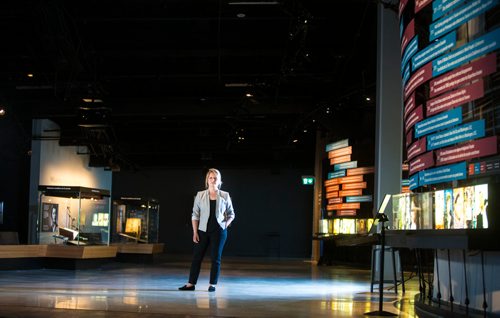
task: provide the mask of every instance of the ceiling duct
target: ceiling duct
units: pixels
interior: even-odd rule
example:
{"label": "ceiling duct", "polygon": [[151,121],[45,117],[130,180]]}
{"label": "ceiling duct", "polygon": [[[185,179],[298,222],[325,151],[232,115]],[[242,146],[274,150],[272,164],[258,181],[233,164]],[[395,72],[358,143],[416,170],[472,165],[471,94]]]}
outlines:
{"label": "ceiling duct", "polygon": [[86,128],[94,128],[109,127],[109,121],[111,109],[106,107],[80,107],[78,110],[78,126]]}

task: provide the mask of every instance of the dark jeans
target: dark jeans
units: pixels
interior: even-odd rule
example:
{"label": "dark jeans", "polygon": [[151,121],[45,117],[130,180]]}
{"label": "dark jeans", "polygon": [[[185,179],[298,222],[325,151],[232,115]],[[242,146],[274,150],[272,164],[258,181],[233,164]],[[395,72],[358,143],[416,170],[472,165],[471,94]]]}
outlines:
{"label": "dark jeans", "polygon": [[220,268],[222,253],[227,237],[227,229],[223,230],[220,227],[218,231],[208,232],[199,231],[199,243],[194,243],[193,258],[190,271],[189,283],[196,284],[198,279],[203,258],[209,246],[211,247],[211,261],[210,284],[214,285],[217,284],[220,272]]}

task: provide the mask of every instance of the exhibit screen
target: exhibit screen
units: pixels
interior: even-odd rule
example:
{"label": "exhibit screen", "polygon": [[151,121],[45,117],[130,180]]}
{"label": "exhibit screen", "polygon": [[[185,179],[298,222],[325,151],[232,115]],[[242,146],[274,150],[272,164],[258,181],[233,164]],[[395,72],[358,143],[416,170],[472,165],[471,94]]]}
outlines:
{"label": "exhibit screen", "polygon": [[393,206],[392,215],[392,220],[390,228],[394,230],[408,230],[431,229],[439,230],[470,229],[485,229],[489,228],[489,214],[493,213],[493,209],[489,209],[489,189],[488,184],[480,184],[471,186],[452,188],[420,193],[409,193],[394,195],[392,199]]}

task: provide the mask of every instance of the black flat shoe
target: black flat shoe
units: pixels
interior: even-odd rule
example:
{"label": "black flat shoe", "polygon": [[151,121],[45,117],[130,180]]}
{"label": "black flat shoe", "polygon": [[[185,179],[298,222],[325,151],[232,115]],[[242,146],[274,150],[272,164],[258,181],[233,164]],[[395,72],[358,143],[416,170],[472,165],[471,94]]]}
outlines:
{"label": "black flat shoe", "polygon": [[216,287],[214,286],[209,286],[208,291],[209,292],[215,292],[216,291]]}
{"label": "black flat shoe", "polygon": [[185,285],[183,286],[178,288],[179,290],[184,291],[194,291],[195,289],[195,285],[189,286]]}

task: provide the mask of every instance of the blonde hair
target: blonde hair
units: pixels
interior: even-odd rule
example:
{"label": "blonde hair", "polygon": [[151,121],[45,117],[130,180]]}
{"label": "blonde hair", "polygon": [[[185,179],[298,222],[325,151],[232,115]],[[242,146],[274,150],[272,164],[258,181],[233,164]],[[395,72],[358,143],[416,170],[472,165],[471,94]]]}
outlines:
{"label": "blonde hair", "polygon": [[221,188],[222,180],[220,171],[214,168],[209,168],[206,174],[205,183],[206,188],[208,189],[209,185],[208,184],[208,180],[210,173],[214,173],[217,178],[217,188],[219,189]]}

